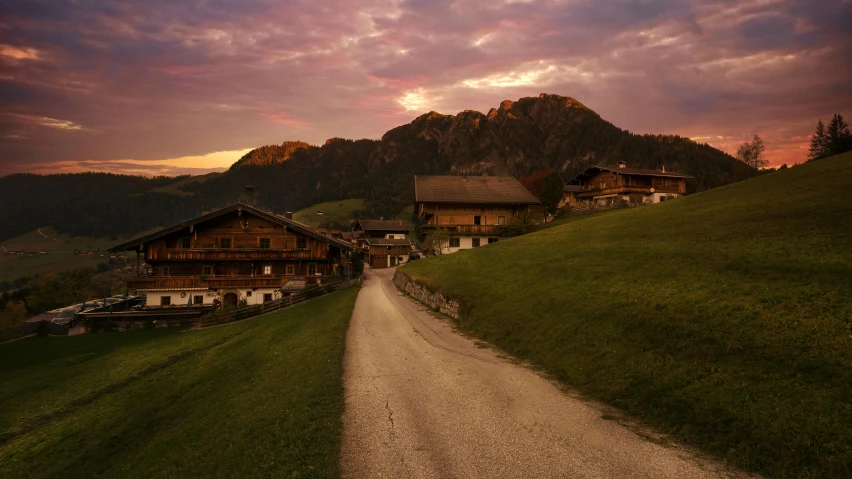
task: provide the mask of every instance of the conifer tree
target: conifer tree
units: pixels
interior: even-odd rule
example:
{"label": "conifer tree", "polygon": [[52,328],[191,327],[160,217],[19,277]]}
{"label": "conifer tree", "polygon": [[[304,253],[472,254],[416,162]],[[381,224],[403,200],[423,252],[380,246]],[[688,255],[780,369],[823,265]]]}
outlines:
{"label": "conifer tree", "polygon": [[841,114],[835,114],[827,129],[826,136],[826,156],[831,156],[843,153],[850,150],[852,146],[850,143],[850,132],[848,123],[843,118]]}
{"label": "conifer tree", "polygon": [[825,157],[827,148],[826,141],[827,141],[824,123],[819,119],[816,130],[812,138],[808,157],[808,161],[814,161]]}
{"label": "conifer tree", "polygon": [[550,172],[545,178],[541,196],[541,201],[546,210],[551,213],[555,213],[559,202],[562,201],[564,182],[560,175],[554,172]]}

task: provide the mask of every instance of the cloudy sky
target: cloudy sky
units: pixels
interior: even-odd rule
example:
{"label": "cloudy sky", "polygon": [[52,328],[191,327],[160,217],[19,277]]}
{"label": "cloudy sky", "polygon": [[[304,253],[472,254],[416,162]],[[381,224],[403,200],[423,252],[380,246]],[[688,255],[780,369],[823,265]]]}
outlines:
{"label": "cloudy sky", "polygon": [[0,0],[0,175],[24,171],[44,173],[94,170],[146,174],[176,174],[221,171],[252,147],[298,139],[319,145],[328,137],[379,138],[387,130],[432,109],[449,115],[468,108],[485,111],[504,100],[549,93],[574,97],[616,125],[638,133],[678,133],[732,152],[755,132],[764,138],[771,164],[802,162],[816,121],[838,112],[852,116],[852,0],[489,0],[485,1],[411,0],[135,0],[108,2],[97,0]]}

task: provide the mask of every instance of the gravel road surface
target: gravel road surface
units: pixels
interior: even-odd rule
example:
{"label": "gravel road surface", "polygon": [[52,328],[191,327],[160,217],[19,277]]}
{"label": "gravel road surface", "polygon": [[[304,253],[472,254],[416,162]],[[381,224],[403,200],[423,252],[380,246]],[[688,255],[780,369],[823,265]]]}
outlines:
{"label": "gravel road surface", "polygon": [[358,297],[348,333],[344,377],[346,396],[341,472],[347,478],[463,478],[563,477],[578,478],[707,478],[740,476],[683,449],[650,441],[614,421],[602,419],[603,412],[596,404],[572,397],[530,369],[501,358],[495,350],[479,347],[471,340],[453,332],[450,321],[438,318],[419,304],[400,294],[391,281],[394,269],[367,271],[365,285]]}

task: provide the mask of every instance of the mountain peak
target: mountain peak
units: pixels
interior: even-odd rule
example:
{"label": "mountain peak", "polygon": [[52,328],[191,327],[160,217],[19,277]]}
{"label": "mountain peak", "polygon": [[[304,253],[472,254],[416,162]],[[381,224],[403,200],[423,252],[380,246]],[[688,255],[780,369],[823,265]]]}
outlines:
{"label": "mountain peak", "polygon": [[280,163],[289,160],[297,151],[310,149],[316,147],[305,142],[296,140],[298,141],[285,141],[280,146],[276,145],[268,145],[257,148],[251,151],[245,155],[232,166],[232,168],[249,165],[262,166]]}

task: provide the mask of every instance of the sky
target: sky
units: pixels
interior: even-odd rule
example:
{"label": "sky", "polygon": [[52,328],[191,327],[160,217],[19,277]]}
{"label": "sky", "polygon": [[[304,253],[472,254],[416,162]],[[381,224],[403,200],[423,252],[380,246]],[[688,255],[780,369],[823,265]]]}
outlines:
{"label": "sky", "polygon": [[0,0],[0,174],[94,171],[151,175],[199,174],[223,170],[252,148],[295,139],[319,145],[331,137],[378,139],[386,131],[431,110],[450,115],[468,109],[486,112],[501,102],[548,92],[575,98],[617,126],[638,133],[676,133],[733,153],[739,144],[759,133],[766,144],[766,159],[773,165],[803,162],[817,121],[839,112],[852,117],[852,0],[520,0],[456,1],[434,0],[192,0],[129,0],[109,3],[98,0]]}

